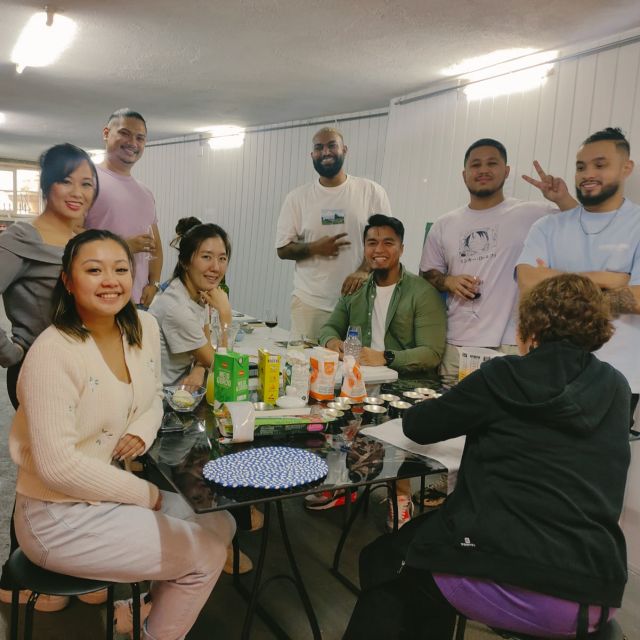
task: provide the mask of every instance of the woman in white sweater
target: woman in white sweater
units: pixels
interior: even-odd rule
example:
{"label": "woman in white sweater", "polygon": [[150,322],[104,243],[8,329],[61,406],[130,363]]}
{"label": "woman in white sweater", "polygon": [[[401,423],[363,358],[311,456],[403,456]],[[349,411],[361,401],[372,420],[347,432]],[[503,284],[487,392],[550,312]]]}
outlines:
{"label": "woman in white sweater", "polygon": [[124,240],[105,230],[89,230],[73,238],[64,249],[62,273],[54,291],[54,325],[43,332],[27,354],[18,383],[19,408],[10,433],[10,452],[18,468],[15,526],[20,546],[32,562],[54,571],[82,577],[123,582],[153,579],[151,590],[153,607],[145,625],[144,637],[154,640],[177,640],[183,638],[194,623],[221,572],[236,525],[227,511],[197,517],[178,495],[160,492],[156,486],[127,472],[117,464],[146,452],[153,441],[162,417],[159,330],[152,316],[136,310],[130,299],[132,284],[131,255]]}

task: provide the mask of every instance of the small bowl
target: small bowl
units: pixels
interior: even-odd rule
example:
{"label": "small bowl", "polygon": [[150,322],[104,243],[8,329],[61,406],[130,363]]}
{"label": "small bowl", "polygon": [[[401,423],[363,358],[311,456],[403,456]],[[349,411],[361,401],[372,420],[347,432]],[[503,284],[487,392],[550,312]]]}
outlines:
{"label": "small bowl", "polygon": [[[384,404],[384,400],[382,398],[370,396],[371,397],[365,397],[363,403],[363,404],[368,405],[382,405]],[[366,405],[365,408],[366,410]]]}
{"label": "small bowl", "polygon": [[436,391],[430,388],[424,387],[420,387],[415,389],[415,393],[416,392],[422,395],[430,398],[434,397],[438,396],[437,395]]}
{"label": "small bowl", "polygon": [[383,414],[387,412],[387,409],[383,406],[376,404],[368,404],[364,406],[364,411],[368,413],[377,414]]}
{"label": "small bowl", "polygon": [[407,391],[403,393],[404,398],[405,397],[413,401],[425,400],[425,396],[415,391]]}
{"label": "small bowl", "polygon": [[243,323],[242,325],[241,323],[241,328],[242,332],[246,334],[250,334],[254,332],[254,326],[248,323]]}
{"label": "small bowl", "polygon": [[386,403],[389,403],[394,402],[400,400],[400,397],[396,395],[392,394],[383,394],[379,396],[381,400],[382,400]]}
{"label": "small bowl", "polygon": [[327,408],[342,411],[349,410],[350,408],[350,404],[345,402],[339,401],[331,401],[327,403]]}
{"label": "small bowl", "polygon": [[190,412],[195,410],[201,401],[206,391],[205,387],[193,385],[175,385],[164,387],[164,395],[167,402],[174,411],[179,412]]}
{"label": "small bowl", "polygon": [[267,411],[272,410],[275,408],[273,404],[268,403],[264,402],[254,402],[253,405],[255,410],[258,411]]}

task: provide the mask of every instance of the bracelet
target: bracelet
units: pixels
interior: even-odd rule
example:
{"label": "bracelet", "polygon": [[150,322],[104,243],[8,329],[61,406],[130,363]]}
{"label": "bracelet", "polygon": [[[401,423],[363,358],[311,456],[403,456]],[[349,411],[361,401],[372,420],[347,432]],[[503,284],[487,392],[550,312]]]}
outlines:
{"label": "bracelet", "polygon": [[155,281],[153,282],[149,282],[148,285],[153,286],[159,291],[161,287],[161,283],[159,281]]}

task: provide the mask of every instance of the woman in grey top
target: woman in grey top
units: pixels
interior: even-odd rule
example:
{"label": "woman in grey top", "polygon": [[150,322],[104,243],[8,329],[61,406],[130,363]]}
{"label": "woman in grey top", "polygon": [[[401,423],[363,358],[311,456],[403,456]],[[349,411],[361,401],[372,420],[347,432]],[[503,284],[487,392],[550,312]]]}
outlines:
{"label": "woman in grey top", "polygon": [[86,214],[98,193],[98,181],[95,166],[86,152],[69,143],[54,146],[40,156],[40,185],[45,204],[44,211],[33,222],[17,221],[0,235],[0,286],[6,314],[11,324],[11,336],[0,330],[0,366],[7,368],[7,390],[13,406],[17,408],[15,389],[18,373],[25,354],[35,339],[51,322],[51,294],[61,269],[62,251],[68,240],[75,235],[75,229],[81,228]]}

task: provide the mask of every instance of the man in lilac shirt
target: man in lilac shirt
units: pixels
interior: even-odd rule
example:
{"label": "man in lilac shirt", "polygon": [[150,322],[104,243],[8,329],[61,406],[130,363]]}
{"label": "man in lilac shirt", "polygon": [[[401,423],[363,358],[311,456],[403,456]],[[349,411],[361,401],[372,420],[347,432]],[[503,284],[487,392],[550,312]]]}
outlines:
{"label": "man in lilac shirt", "polygon": [[144,308],[148,307],[159,289],[163,258],[161,241],[158,229],[154,197],[150,190],[131,175],[131,169],[143,154],[147,136],[146,122],[141,114],[130,109],[125,108],[114,111],[103,130],[103,138],[105,142],[105,159],[97,168],[100,187],[100,192],[88,214],[84,224],[86,228],[107,229],[125,238],[135,258],[135,275],[132,293],[134,302]]}

